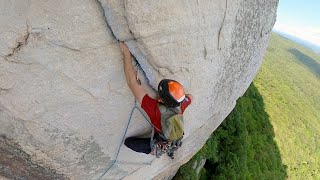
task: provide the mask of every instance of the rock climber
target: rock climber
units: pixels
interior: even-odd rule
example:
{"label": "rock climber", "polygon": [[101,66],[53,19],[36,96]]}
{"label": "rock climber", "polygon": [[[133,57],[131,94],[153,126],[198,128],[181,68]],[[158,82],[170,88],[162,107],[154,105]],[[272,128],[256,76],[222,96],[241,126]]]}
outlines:
{"label": "rock climber", "polygon": [[[127,46],[122,42],[120,42],[120,47],[123,53],[124,57],[124,70],[126,78],[127,83],[135,98],[137,102],[141,104],[141,107],[146,113],[149,117],[151,122],[154,126],[155,134],[155,138],[160,138],[156,135],[162,130],[161,123],[161,115],[160,111],[158,107],[158,103],[171,107],[180,107],[182,114],[191,103],[193,98],[191,94],[185,94],[182,85],[178,82],[173,80],[165,79],[159,83],[158,88],[159,99],[154,99],[150,98],[146,91],[137,79],[137,76],[132,64],[131,54]],[[150,138],[130,137],[126,139],[124,144],[129,148],[137,152],[149,154],[151,151],[150,142]]]}

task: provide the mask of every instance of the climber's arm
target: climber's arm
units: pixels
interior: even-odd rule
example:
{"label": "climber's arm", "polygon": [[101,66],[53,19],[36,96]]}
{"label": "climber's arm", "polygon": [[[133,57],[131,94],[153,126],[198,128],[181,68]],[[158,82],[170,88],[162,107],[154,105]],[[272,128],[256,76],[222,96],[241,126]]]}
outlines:
{"label": "climber's arm", "polygon": [[141,104],[142,102],[143,97],[146,95],[146,92],[140,84],[138,84],[136,73],[133,68],[132,63],[131,54],[129,50],[126,45],[122,42],[120,42],[120,47],[123,52],[124,56],[124,69],[127,83],[130,89],[134,95],[137,101]]}

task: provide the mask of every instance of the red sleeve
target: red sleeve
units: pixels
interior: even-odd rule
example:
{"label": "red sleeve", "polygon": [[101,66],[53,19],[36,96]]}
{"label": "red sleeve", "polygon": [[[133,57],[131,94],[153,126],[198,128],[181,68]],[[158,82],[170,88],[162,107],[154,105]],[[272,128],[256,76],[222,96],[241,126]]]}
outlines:
{"label": "red sleeve", "polygon": [[[152,124],[157,128],[160,130],[161,130],[161,117],[160,112],[158,106],[158,100],[150,98],[147,94],[143,97],[141,107],[146,112],[150,119]],[[155,130],[156,132],[160,132],[156,129]]]}
{"label": "red sleeve", "polygon": [[182,112],[183,113],[187,107],[191,104],[191,98],[187,96],[186,97],[183,101],[180,107]]}

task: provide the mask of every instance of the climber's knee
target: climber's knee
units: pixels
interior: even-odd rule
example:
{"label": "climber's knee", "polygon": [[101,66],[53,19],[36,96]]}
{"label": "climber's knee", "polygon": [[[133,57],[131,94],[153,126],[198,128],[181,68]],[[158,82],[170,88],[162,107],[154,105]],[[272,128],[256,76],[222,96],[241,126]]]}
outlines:
{"label": "climber's knee", "polygon": [[128,137],[130,138],[126,138],[124,143],[126,146],[134,151],[138,152],[143,153],[149,154],[151,151],[150,142],[150,138],[144,138]]}
{"label": "climber's knee", "polygon": [[131,147],[133,138],[131,137],[127,138],[126,138],[124,143],[128,148],[133,149]]}

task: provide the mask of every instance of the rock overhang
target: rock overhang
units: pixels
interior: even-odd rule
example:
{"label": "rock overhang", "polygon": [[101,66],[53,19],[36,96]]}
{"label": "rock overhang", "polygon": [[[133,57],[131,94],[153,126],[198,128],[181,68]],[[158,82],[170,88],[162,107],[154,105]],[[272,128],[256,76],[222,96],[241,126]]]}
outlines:
{"label": "rock overhang", "polygon": [[[140,75],[146,88],[155,96],[154,89],[162,78],[173,78],[181,82],[189,92],[195,96],[195,100],[186,113],[186,133],[183,146],[177,153],[174,162],[166,157],[155,159],[150,155],[137,154],[122,146],[116,166],[104,175],[103,179],[137,178],[148,179],[169,176],[183,163],[192,157],[214,130],[234,107],[236,99],[244,93],[260,66],[270,32],[275,22],[277,1],[185,1],[148,2],[141,0],[111,1],[91,1],[58,3],[54,1],[45,2],[28,1],[22,2],[16,1],[15,16],[5,13],[1,15],[1,44],[0,75],[1,134],[5,134],[16,141],[26,153],[30,154],[33,160],[40,164],[47,165],[70,178],[98,178],[112,165],[123,135],[130,111],[133,105],[133,98],[125,83],[122,67],[122,55],[116,40],[125,41],[141,67]],[[149,126],[138,112],[134,114],[127,136],[148,132]],[[26,42],[19,45],[19,39],[25,37],[26,28],[29,35]],[[4,3],[3,10],[12,9],[11,5]]]}

